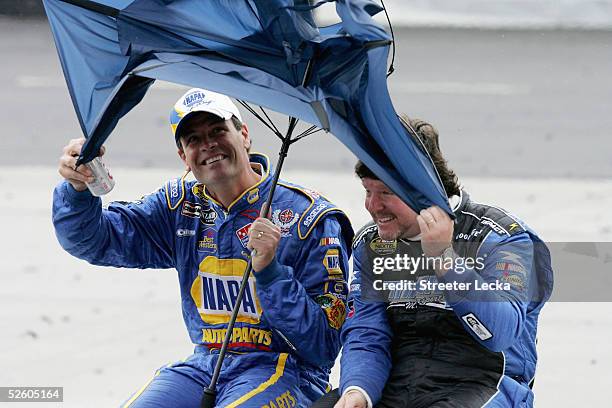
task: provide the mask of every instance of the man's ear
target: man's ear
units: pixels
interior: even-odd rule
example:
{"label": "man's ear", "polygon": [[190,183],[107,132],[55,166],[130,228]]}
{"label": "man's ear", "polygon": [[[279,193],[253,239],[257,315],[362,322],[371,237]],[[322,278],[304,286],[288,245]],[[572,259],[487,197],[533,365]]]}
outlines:
{"label": "man's ear", "polygon": [[186,156],[183,150],[179,148],[177,152],[179,156],[185,165],[186,172],[187,171],[191,171],[191,169],[186,160]]}
{"label": "man's ear", "polygon": [[245,149],[249,150],[251,146],[251,142],[249,134],[248,126],[247,125],[243,123],[242,126],[241,132],[244,139],[244,145]]}

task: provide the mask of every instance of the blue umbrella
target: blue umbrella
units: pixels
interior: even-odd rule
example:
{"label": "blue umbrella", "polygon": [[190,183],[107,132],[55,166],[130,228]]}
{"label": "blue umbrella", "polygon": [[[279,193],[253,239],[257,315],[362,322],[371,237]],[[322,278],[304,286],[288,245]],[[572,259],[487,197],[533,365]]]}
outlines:
{"label": "blue umbrella", "polygon": [[93,159],[122,116],[138,104],[156,79],[213,90],[308,122],[333,134],[370,168],[386,184],[413,208],[419,210],[436,204],[451,214],[446,196],[430,159],[407,134],[394,109],[387,89],[386,68],[390,37],[371,17],[382,9],[372,0],[336,0],[336,11],[343,22],[323,29],[315,24],[307,0],[299,0],[43,0],[73,103],[83,132],[87,139],[78,163],[88,162]]}
{"label": "blue umbrella", "polygon": [[[301,119],[332,133],[414,209],[421,209],[436,204],[452,215],[447,199],[431,160],[407,134],[392,106],[386,83],[386,65],[390,39],[384,30],[373,21],[371,16],[381,10],[372,0],[336,0],[336,9],[343,22],[325,29],[317,27],[310,12],[313,7],[307,0],[96,0],[43,0],[68,86],[86,141],[77,164],[92,160],[121,117],[139,103],[152,83],[158,79],[212,90],[286,114],[291,118],[286,137],[270,126],[284,140],[270,195],[261,213],[266,214],[289,146],[311,130],[291,140],[297,120]],[[203,392],[202,407],[211,407],[215,404],[217,380],[251,268],[250,260],[243,276],[236,303],[210,384]]]}

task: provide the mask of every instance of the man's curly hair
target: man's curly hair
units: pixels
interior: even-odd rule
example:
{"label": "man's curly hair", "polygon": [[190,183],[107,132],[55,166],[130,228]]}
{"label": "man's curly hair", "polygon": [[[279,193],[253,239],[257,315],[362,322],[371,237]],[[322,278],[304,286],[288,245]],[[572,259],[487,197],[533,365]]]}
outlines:
{"label": "man's curly hair", "polygon": [[[454,172],[447,167],[447,162],[442,155],[439,145],[439,135],[437,130],[429,123],[420,119],[411,119],[403,113],[400,118],[405,129],[413,140],[430,155],[436,169],[440,176],[443,186],[448,197],[460,194],[460,187],[458,178]],[[363,162],[358,161],[355,167],[355,173],[361,179],[366,178],[379,179]]]}

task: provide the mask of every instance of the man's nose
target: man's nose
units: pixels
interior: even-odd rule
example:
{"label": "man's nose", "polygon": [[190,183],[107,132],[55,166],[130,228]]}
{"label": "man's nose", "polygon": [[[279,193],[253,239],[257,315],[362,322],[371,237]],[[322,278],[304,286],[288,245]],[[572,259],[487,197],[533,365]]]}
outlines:
{"label": "man's nose", "polygon": [[370,211],[380,211],[380,210],[384,209],[384,204],[383,202],[378,195],[372,194],[366,201],[366,208]]}
{"label": "man's nose", "polygon": [[200,148],[204,150],[209,150],[213,148],[217,145],[215,138],[207,135],[206,135],[201,138]]}

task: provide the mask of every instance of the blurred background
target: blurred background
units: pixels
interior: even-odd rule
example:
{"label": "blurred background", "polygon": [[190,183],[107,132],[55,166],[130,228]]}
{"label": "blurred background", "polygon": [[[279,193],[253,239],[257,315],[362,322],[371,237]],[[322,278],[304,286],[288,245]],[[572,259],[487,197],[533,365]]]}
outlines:
{"label": "blurred background", "polygon": [[[480,201],[507,207],[536,228],[547,241],[612,242],[612,54],[612,0],[385,0],[396,38],[395,71],[389,78],[389,88],[397,111],[432,122],[440,132],[443,153],[470,193]],[[149,379],[157,367],[187,355],[191,348],[181,319],[175,271],[122,271],[91,267],[63,252],[54,238],[50,217],[51,190],[59,180],[56,169],[61,150],[69,139],[81,136],[40,0],[0,0],[0,122],[3,128],[0,143],[0,249],[3,261],[0,283],[0,386],[65,386],[65,406],[116,406]],[[612,382],[611,366],[612,308],[610,303],[587,303],[550,303],[544,310],[540,323],[539,368],[535,383],[536,407],[609,406],[605,390]],[[169,110],[185,88],[157,82],[140,104],[122,120],[108,141],[106,160],[117,180],[117,187],[106,199],[136,199],[183,172],[168,125]],[[358,182],[350,175],[355,157],[330,135],[317,133],[291,148],[285,177],[320,190],[346,209],[358,229],[367,219]],[[270,132],[244,111],[256,149],[276,158],[278,143]],[[317,18],[323,25],[336,21],[332,3],[317,9]],[[274,114],[277,123],[286,124],[287,118]],[[376,19],[387,26],[384,14]]]}

